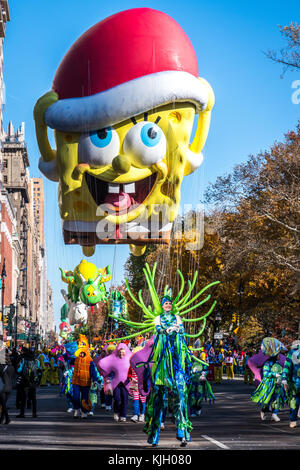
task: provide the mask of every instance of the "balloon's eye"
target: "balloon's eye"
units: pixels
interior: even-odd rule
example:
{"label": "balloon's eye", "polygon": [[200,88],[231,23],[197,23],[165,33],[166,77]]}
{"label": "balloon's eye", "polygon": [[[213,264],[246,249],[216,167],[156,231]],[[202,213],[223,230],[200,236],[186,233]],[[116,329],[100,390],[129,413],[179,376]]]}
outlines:
{"label": "balloon's eye", "polygon": [[119,137],[117,133],[112,127],[91,131],[80,136],[78,147],[79,163],[87,163],[94,166],[103,166],[111,164],[113,158],[119,154],[120,144]]}
{"label": "balloon's eye", "polygon": [[160,141],[162,133],[161,129],[156,125],[151,123],[144,125],[141,130],[140,136],[143,143],[148,147],[152,147],[157,145]]}
{"label": "balloon's eye", "polygon": [[103,129],[92,132],[90,132],[90,139],[91,141],[96,147],[103,148],[107,147],[110,143],[112,139],[112,130],[109,128],[105,129]]}
{"label": "balloon's eye", "polygon": [[166,151],[166,138],[161,128],[155,123],[147,121],[143,121],[137,123],[130,129],[125,138],[123,145],[125,153],[129,155],[134,165],[141,168],[150,166],[160,161],[164,158]]}

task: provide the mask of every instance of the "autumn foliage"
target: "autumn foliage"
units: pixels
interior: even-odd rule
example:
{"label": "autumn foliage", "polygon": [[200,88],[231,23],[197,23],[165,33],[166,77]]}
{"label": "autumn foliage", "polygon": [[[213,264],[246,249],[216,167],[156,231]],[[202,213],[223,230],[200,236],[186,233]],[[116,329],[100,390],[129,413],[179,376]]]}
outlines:
{"label": "autumn foliage", "polygon": [[[257,347],[264,336],[273,335],[287,344],[299,337],[300,327],[299,289],[299,224],[300,202],[299,186],[300,123],[295,130],[286,134],[284,142],[275,143],[269,151],[250,156],[246,163],[237,165],[230,174],[217,178],[216,182],[208,187],[204,200],[215,208],[205,214],[204,243],[202,250],[186,250],[185,240],[176,240],[174,236],[169,246],[162,245],[149,248],[143,257],[138,258],[130,255],[126,266],[127,274],[131,288],[136,295],[141,288],[146,305],[150,301],[141,269],[146,261],[152,266],[155,260],[158,264],[157,273],[157,290],[162,294],[165,284],[172,286],[175,295],[180,284],[175,270],[180,269],[186,279],[191,279],[196,269],[199,273],[196,290],[213,281],[220,280],[221,284],[214,291],[212,297],[218,301],[216,311],[222,315],[221,329],[229,334],[234,330],[241,346]],[[141,314],[128,298],[130,318],[134,320],[141,320]],[[212,339],[215,326],[214,315],[209,319],[204,340],[208,337]],[[192,317],[206,312],[204,305],[191,313]]]}

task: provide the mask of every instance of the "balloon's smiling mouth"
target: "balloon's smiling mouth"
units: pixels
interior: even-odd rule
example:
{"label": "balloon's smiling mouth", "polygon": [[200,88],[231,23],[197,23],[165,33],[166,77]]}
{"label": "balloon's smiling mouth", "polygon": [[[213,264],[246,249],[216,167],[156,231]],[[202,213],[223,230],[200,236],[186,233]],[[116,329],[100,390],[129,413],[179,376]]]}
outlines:
{"label": "balloon's smiling mouth", "polygon": [[150,174],[150,176],[138,181],[120,184],[106,182],[86,172],[85,175],[85,180],[90,193],[94,200],[97,206],[104,205],[103,209],[121,215],[134,209],[135,209],[145,201],[154,188],[157,178],[157,173]]}

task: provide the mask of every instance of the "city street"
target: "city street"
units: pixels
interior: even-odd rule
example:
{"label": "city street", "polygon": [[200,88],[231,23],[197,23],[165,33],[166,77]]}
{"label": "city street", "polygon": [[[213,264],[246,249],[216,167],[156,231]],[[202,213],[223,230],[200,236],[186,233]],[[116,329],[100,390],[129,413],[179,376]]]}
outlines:
{"label": "city street", "polygon": [[[10,416],[12,420],[9,426],[0,426],[0,449],[13,450],[105,450],[142,450],[152,448],[146,444],[146,435],[142,432],[143,424],[130,422],[131,410],[131,402],[126,423],[117,423],[113,421],[113,412],[101,409],[98,405],[94,418],[73,420],[73,415],[66,412],[67,407],[65,398],[59,398],[59,387],[52,386],[38,389],[38,415],[37,419],[32,419],[30,410],[26,410],[27,419],[16,419],[15,398],[15,391],[11,396],[8,403]],[[253,386],[245,385],[241,379],[231,381],[223,380],[222,384],[212,386],[217,399],[214,405],[204,404],[201,417],[193,419],[192,441],[184,451],[201,450],[213,451],[220,450],[299,450],[300,427],[293,429],[289,429],[288,412],[288,407],[279,413],[281,421],[276,423],[270,421],[270,417],[265,421],[260,420],[259,411],[256,405],[249,400],[250,393],[254,390]],[[168,420],[165,429],[161,434],[160,443],[156,450],[171,449],[181,450],[179,443],[175,438],[175,426]]]}

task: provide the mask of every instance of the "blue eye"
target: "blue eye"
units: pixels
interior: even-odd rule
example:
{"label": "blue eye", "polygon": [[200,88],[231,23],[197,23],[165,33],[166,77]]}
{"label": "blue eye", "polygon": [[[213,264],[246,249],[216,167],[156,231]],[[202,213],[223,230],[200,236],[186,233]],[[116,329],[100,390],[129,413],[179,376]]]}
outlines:
{"label": "blue eye", "polygon": [[89,133],[91,142],[93,143],[96,147],[103,148],[109,145],[112,139],[112,129],[110,128],[104,128],[106,129],[102,129],[95,131],[93,131]]}
{"label": "blue eye", "polygon": [[148,123],[142,127],[140,135],[143,143],[145,145],[148,147],[152,147],[157,145],[160,142],[162,133],[161,129],[156,125],[153,123]]}
{"label": "blue eye", "polygon": [[166,142],[166,138],[162,130],[156,123],[148,121],[141,121],[133,125],[126,135],[126,136],[123,142],[123,149],[125,153],[129,155],[131,160],[136,167],[141,168],[148,167],[157,163],[163,159],[166,153],[167,144]]}
{"label": "blue eye", "polygon": [[80,136],[78,148],[79,163],[87,163],[94,166],[102,166],[111,164],[114,157],[118,155],[120,147],[119,137],[116,131],[113,127],[110,127],[84,133]]}

